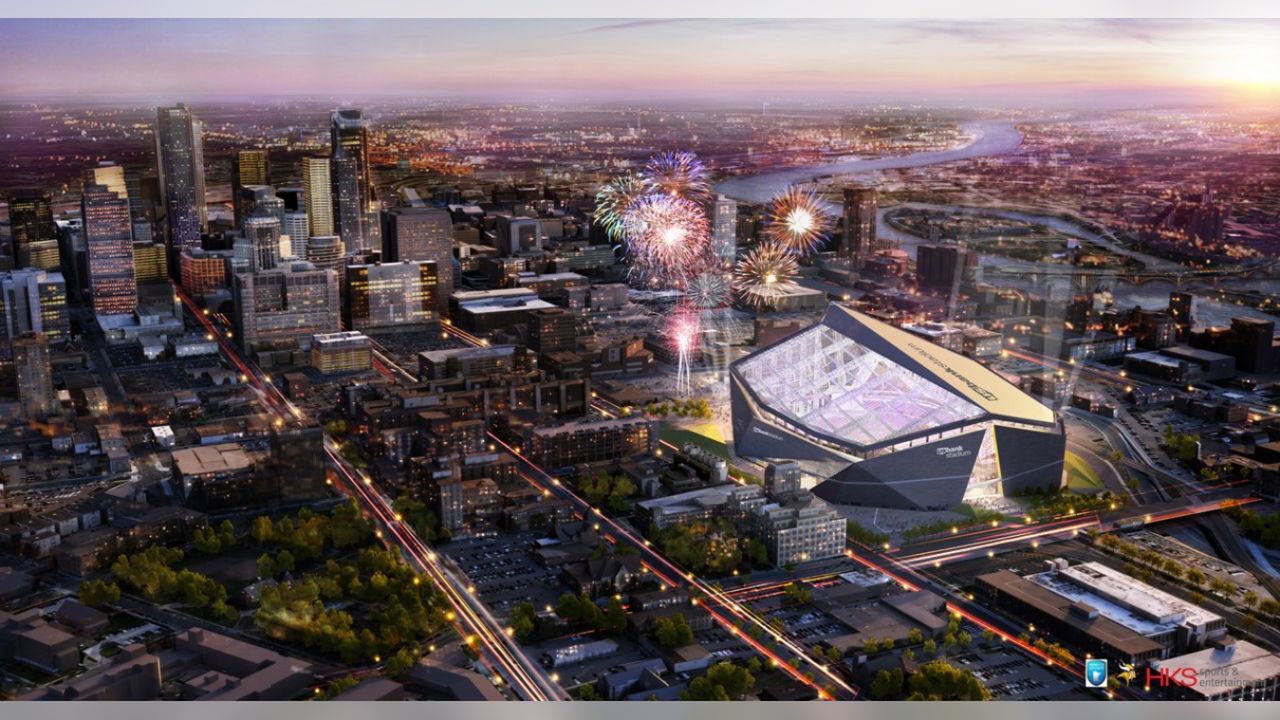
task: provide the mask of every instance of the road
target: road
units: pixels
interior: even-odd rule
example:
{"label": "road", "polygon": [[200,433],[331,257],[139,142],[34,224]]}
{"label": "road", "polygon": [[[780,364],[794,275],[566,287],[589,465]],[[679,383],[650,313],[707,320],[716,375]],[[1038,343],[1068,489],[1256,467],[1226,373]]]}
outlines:
{"label": "road", "polygon": [[[550,678],[541,666],[528,657],[508,632],[461,580],[443,565],[440,559],[392,509],[390,501],[372,488],[372,480],[358,471],[338,453],[336,443],[325,433],[325,453],[338,481],[335,486],[354,499],[382,528],[377,532],[381,540],[398,548],[410,562],[431,579],[453,607],[453,620],[467,643],[477,650],[495,672],[495,678],[506,682],[520,698],[530,700],[568,700],[568,693]],[[217,340],[223,354],[241,373],[246,384],[257,393],[265,408],[275,416],[278,425],[303,419],[303,412],[291,403],[257,366],[243,357],[231,342],[230,333],[219,330],[205,312],[194,303],[187,294],[174,285],[175,294],[187,309]]]}

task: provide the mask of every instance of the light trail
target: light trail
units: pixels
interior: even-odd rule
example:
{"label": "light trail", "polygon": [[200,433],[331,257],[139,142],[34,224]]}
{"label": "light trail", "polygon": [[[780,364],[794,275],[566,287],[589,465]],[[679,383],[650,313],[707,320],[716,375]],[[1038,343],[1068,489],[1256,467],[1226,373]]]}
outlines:
{"label": "light trail", "polygon": [[703,601],[702,606],[730,634],[746,643],[797,680],[815,689],[821,699],[834,699],[826,689],[732,622],[725,614],[754,625],[762,632],[784,647],[802,663],[806,663],[835,687],[841,689],[851,698],[856,698],[859,692],[828,666],[812,659],[804,648],[783,633],[777,632],[761,617],[737,603],[723,591],[683,569],[655,550],[649,542],[637,536],[569,490],[563,484],[490,431],[489,437],[540,477],[522,472],[521,477],[545,494],[553,494],[571,503],[585,519],[589,517],[594,525],[607,526],[614,538],[621,538],[640,552],[646,567],[665,583],[673,587],[688,585],[716,603],[715,607]]}
{"label": "light trail", "polygon": [[[543,675],[541,668],[529,659],[478,598],[440,562],[438,555],[427,547],[414,531],[400,521],[387,499],[372,489],[372,479],[352,467],[340,454],[332,438],[325,434],[325,452],[330,464],[346,482],[338,484],[354,499],[361,501],[395,540],[399,548],[431,579],[453,607],[453,614],[461,634],[468,645],[479,642],[496,662],[500,673],[493,676],[501,682],[503,675],[516,693],[529,700],[570,699],[563,688]],[[219,331],[208,317],[181,289],[174,285],[175,295],[217,341],[225,357],[241,371],[242,378],[277,418],[276,425],[303,418],[303,413],[270,382],[269,376],[242,358],[226,333]]]}

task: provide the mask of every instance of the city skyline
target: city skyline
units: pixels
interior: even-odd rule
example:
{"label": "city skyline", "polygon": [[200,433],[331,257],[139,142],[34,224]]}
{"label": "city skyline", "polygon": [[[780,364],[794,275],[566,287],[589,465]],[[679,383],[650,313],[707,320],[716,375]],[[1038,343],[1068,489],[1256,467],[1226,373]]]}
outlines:
{"label": "city skyline", "polygon": [[[417,20],[0,20],[0,57],[12,70],[0,85],[0,94],[13,99],[75,95],[85,99],[128,96],[169,101],[215,97],[412,96],[499,101],[697,101],[701,103],[890,102],[1106,107],[1170,104],[1253,105],[1280,97],[1280,79],[1266,68],[1280,65],[1280,49],[1272,42],[1280,23],[1270,20],[732,20]],[[70,35],[78,40],[51,56],[45,49]]]}

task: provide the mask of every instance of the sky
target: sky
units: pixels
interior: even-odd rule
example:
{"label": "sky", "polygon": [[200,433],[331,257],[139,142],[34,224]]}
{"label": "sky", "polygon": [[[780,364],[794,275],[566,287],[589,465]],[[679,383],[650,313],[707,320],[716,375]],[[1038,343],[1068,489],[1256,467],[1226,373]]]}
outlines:
{"label": "sky", "polygon": [[51,97],[178,99],[309,96],[362,99],[380,95],[525,101],[693,101],[734,103],[877,102],[1021,106],[1135,106],[1268,102],[1280,99],[1280,20],[736,20],[728,19],[630,20],[71,20],[0,20],[0,99]]}

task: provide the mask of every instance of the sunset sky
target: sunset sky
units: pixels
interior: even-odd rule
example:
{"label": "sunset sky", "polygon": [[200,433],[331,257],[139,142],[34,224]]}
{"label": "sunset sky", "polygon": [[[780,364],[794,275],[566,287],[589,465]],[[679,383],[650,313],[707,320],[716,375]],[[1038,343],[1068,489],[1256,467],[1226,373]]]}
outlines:
{"label": "sunset sky", "polygon": [[133,97],[152,99],[305,95],[363,97],[383,95],[529,101],[703,100],[713,102],[930,102],[942,104],[1141,106],[1155,104],[1269,102],[1280,97],[1280,21],[1207,20],[911,21],[855,20],[420,20],[0,20],[0,95],[9,98],[78,95],[88,98]]}

